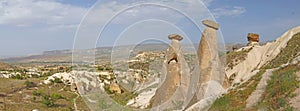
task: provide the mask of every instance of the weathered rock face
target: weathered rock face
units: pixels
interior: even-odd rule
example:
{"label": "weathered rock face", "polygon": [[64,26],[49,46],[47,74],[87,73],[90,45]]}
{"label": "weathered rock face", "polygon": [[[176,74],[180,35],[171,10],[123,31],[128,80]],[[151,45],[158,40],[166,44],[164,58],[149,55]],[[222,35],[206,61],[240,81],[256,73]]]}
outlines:
{"label": "weathered rock face", "polygon": [[76,92],[77,91],[77,87],[75,83],[71,83],[71,84],[70,88],[72,92]]}
{"label": "weathered rock face", "polygon": [[121,92],[122,94],[121,89],[118,84],[114,83],[113,82],[110,86],[109,90],[112,92],[114,92],[118,94],[121,94]]}
{"label": "weathered rock face", "polygon": [[259,34],[252,33],[248,33],[248,36],[247,36],[249,44],[248,42],[248,46],[259,45],[258,42],[259,44]]}
{"label": "weathered rock face", "polygon": [[[207,82],[211,80],[214,80],[222,84],[225,76],[226,75],[222,73],[221,63],[219,57],[218,51],[217,32],[218,27],[210,28],[212,27],[207,27],[204,31],[202,35],[202,36],[198,50],[197,54],[198,54],[200,74],[200,81],[198,81],[202,84]],[[212,21],[210,21],[211,23],[216,24],[218,24]],[[206,25],[204,21],[203,23]],[[218,26],[220,25],[215,25]]]}
{"label": "weathered rock face", "polygon": [[157,106],[165,102],[171,98],[180,84],[181,78],[181,62],[179,58],[181,51],[181,46],[179,42],[179,41],[183,39],[180,35],[174,34],[168,36],[168,38],[171,39],[171,45],[168,49],[166,54],[166,58],[165,63],[167,73],[164,82],[156,92],[154,97],[153,100],[152,106]]}
{"label": "weathered rock face", "polygon": [[[224,81],[225,75],[224,69],[222,67],[219,57],[218,53],[217,30],[220,26],[218,24],[212,21],[204,20],[202,23],[208,27],[203,31],[202,36],[198,50],[197,55],[198,55],[200,72],[199,81],[197,88],[198,89],[189,105],[189,106],[194,104],[205,98],[210,98],[210,96],[215,94],[223,90],[222,87],[224,86],[228,87],[227,86],[227,81]],[[225,85],[222,84],[226,83]]]}
{"label": "weathered rock face", "polygon": [[237,45],[233,45],[232,47],[232,51],[234,51],[238,50],[238,46]]}
{"label": "weathered rock face", "polygon": [[293,37],[293,35],[300,32],[300,27],[296,27],[292,29],[291,29],[283,34],[282,36],[278,38],[273,42],[268,43],[265,45],[258,47],[254,47],[248,52],[247,56],[244,61],[241,62],[235,66],[231,69],[227,70],[226,71],[227,76],[231,78],[232,76],[236,74],[236,78],[235,76],[232,84],[238,83],[249,80],[253,75],[258,74],[256,73],[260,70],[256,70],[259,69],[265,65],[267,63],[273,60],[281,51],[281,49],[282,49],[287,46],[288,41]]}

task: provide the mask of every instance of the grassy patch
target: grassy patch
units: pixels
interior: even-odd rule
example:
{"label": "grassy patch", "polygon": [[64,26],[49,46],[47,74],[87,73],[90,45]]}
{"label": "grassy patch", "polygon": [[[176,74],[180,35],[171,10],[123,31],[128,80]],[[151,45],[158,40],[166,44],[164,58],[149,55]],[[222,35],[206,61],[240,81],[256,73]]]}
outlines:
{"label": "grassy patch", "polygon": [[[300,33],[294,35],[288,43],[286,47],[278,54],[276,58],[262,68],[260,72],[252,77],[251,79],[235,88],[234,90],[229,91],[229,93],[224,95],[216,100],[210,109],[212,111],[238,111],[245,110],[246,101],[250,94],[254,91],[262,76],[266,69],[270,69],[278,67],[283,64],[287,63],[294,59],[294,58],[300,50]],[[296,79],[295,71],[299,70],[300,68],[296,66],[289,66],[274,72],[273,75],[268,83],[267,89],[261,101],[258,106],[251,110],[258,108],[267,108],[264,110],[279,110],[280,108],[286,110],[292,110],[288,103],[288,99],[294,95],[293,92],[299,85]],[[244,57],[246,57],[248,52],[243,50],[242,52],[232,52],[227,54],[227,65],[232,67],[240,60],[244,60]]]}
{"label": "grassy patch", "polygon": [[[69,86],[65,87],[63,84],[43,85],[38,84],[41,82],[40,78],[31,78],[29,79],[24,80],[10,79],[0,79],[0,94],[5,94],[4,98],[0,97],[0,107],[0,111],[4,110],[7,111],[17,111],[19,110],[30,111],[34,109],[38,109],[42,111],[70,111],[74,110],[73,102],[72,100],[78,96],[74,92],[70,92],[70,88]],[[84,102],[80,97],[76,102],[79,110],[83,110],[85,111],[89,110]],[[31,87],[33,83],[34,84],[38,85],[36,86]],[[25,87],[30,86],[29,89]],[[1,105],[4,106],[6,107],[1,107]],[[1,104],[2,102],[5,104]],[[63,89],[63,91],[60,90]]]}
{"label": "grassy patch", "polygon": [[263,73],[265,73],[265,70],[262,70],[259,72],[246,82],[236,88],[236,89],[229,91],[229,93],[224,95],[216,100],[210,109],[210,111],[239,111],[243,110],[246,106],[246,100],[255,89],[261,78]]}
{"label": "grassy patch", "polygon": [[297,89],[295,88],[299,88],[299,84],[297,80],[296,72],[299,71],[299,67],[298,67],[295,65],[291,65],[273,72],[273,75],[271,76],[271,80],[270,80],[266,83],[268,83],[266,90],[263,95],[262,100],[259,104],[258,107],[260,108],[264,108],[268,110],[276,110],[281,109],[288,110],[292,110],[292,107],[289,105],[288,100],[289,98],[293,97],[294,94],[292,93]]}
{"label": "grassy patch", "polygon": [[226,59],[227,63],[226,63],[228,67],[233,67],[239,63],[240,61],[244,61],[246,59],[248,52],[252,49],[247,49],[249,50],[245,50],[236,52],[230,52],[226,55]]}
{"label": "grassy patch", "polygon": [[269,69],[278,67],[283,64],[285,64],[291,61],[296,56],[299,51],[300,53],[300,41],[299,43],[300,37],[300,33],[295,34],[292,38],[291,38],[287,44],[287,46],[283,49],[281,51],[274,60],[273,60],[264,67],[265,69]]}
{"label": "grassy patch", "polygon": [[124,106],[128,103],[127,102],[135,97],[137,97],[137,94],[131,93],[133,92],[125,91],[124,92],[120,94],[114,93],[116,94],[110,94],[110,97],[118,103]]}

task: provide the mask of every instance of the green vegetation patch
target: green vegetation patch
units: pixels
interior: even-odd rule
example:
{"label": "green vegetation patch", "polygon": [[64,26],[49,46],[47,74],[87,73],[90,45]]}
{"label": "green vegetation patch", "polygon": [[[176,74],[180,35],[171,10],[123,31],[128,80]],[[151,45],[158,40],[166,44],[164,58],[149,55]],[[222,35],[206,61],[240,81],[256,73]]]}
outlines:
{"label": "green vegetation patch", "polygon": [[[0,78],[0,94],[5,95],[2,97],[0,97],[0,102],[4,103],[0,105],[0,111],[17,111],[21,109],[25,111],[30,111],[34,109],[38,109],[42,111],[72,111],[75,109],[73,104],[74,100],[77,96],[75,93],[70,91],[70,86],[65,86],[64,84],[60,84],[44,85],[39,84],[42,80],[39,78],[29,78],[25,80],[12,79],[8,79]],[[81,110],[87,111],[89,110],[87,106],[81,97],[79,97],[76,101],[77,106],[78,110],[83,111]]]}
{"label": "green vegetation patch", "polygon": [[291,38],[287,44],[287,46],[283,49],[281,51],[274,60],[273,60],[264,67],[265,69],[269,69],[278,67],[283,64],[285,64],[292,61],[295,56],[297,56],[297,53],[300,52],[300,33],[295,34],[292,38]]}
{"label": "green vegetation patch", "polygon": [[212,111],[239,111],[243,110],[246,106],[246,101],[247,99],[256,88],[262,76],[265,72],[265,70],[262,70],[259,72],[246,82],[242,84],[233,90],[229,91],[229,93],[227,94],[225,94],[221,97],[217,99],[209,110]]}
{"label": "green vegetation patch", "polygon": [[273,75],[271,76],[271,80],[270,80],[266,83],[268,83],[266,90],[263,95],[262,100],[259,104],[258,107],[261,108],[265,108],[268,110],[276,110],[281,109],[288,110],[292,110],[292,107],[289,105],[288,100],[294,96],[296,96],[292,93],[298,88],[299,88],[299,84],[297,80],[297,77],[295,73],[300,70],[300,69],[298,66],[294,65],[291,65],[273,72]]}
{"label": "green vegetation patch", "polygon": [[240,61],[244,61],[246,58],[248,54],[248,52],[253,48],[249,48],[251,49],[235,52],[229,52],[226,56],[227,66],[232,67],[233,67],[238,64],[235,63],[238,63]]}
{"label": "green vegetation patch", "polygon": [[132,92],[130,92],[126,90],[123,88],[122,89],[122,93],[121,94],[113,93],[110,92],[110,97],[118,103],[124,106],[128,103],[128,101],[138,96],[138,95]]}

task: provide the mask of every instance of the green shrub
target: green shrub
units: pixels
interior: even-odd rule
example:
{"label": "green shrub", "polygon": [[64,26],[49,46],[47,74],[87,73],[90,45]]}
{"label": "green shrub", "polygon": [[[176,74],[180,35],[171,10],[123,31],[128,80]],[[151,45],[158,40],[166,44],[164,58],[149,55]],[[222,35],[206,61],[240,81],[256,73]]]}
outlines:
{"label": "green shrub", "polygon": [[52,97],[54,99],[65,99],[62,95],[58,94],[52,94],[51,98]]}
{"label": "green shrub", "polygon": [[99,71],[103,71],[105,69],[103,67],[99,67],[97,68]]}
{"label": "green shrub", "polygon": [[42,103],[48,107],[52,107],[55,106],[55,100],[53,99],[48,95],[43,95],[43,98]]}
{"label": "green shrub", "polygon": [[37,85],[33,82],[31,82],[27,80],[24,82],[24,84],[26,87],[27,88],[36,87]]}
{"label": "green shrub", "polygon": [[34,91],[31,93],[35,96],[41,96],[43,94],[37,91]]}
{"label": "green shrub", "polygon": [[21,80],[24,79],[22,75],[18,74],[16,75],[12,75],[11,78],[13,79],[17,79]]}

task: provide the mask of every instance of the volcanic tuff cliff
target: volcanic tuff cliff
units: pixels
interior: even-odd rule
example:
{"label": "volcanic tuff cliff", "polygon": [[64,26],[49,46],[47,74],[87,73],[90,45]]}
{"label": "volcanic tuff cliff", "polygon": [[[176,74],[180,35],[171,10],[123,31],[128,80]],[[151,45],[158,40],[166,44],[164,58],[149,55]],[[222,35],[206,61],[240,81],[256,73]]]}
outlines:
{"label": "volcanic tuff cliff", "polygon": [[245,54],[244,59],[243,59],[231,66],[226,68],[226,75],[230,78],[231,82],[231,87],[227,89],[227,92],[217,99],[209,110],[214,111],[237,111],[244,110],[248,111],[263,110],[299,110],[300,92],[299,86],[300,74],[300,27],[296,27],[291,29],[274,41],[262,46],[257,45],[244,47],[234,52],[231,52],[231,54]]}

